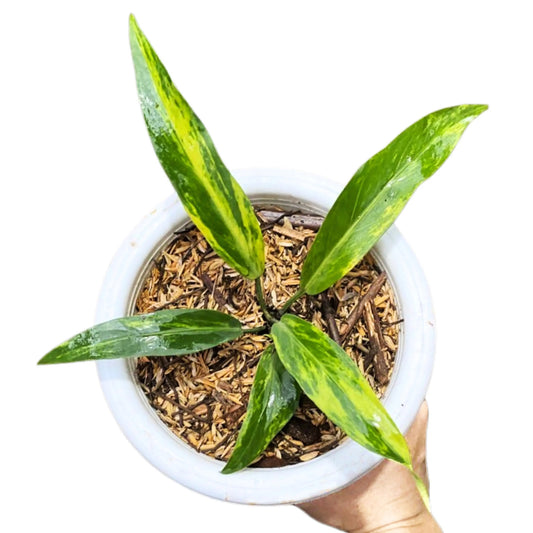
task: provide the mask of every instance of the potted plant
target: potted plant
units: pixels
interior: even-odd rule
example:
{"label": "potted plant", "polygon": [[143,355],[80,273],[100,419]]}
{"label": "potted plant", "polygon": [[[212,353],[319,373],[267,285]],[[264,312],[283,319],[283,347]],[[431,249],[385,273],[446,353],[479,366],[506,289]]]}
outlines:
{"label": "potted plant", "polygon": [[[414,257],[396,229],[388,230],[418,185],[433,174],[448,157],[469,123],[487,108],[483,105],[464,105],[444,109],[424,117],[406,130],[360,168],[341,193],[331,185],[305,175],[255,171],[239,177],[248,197],[221,160],[205,128],[172,83],[165,68],[131,16],[130,38],[142,111],[158,158],[181,199],[169,199],[142,223],[119,252],[110,269],[101,294],[96,325],[52,350],[40,360],[40,364],[98,360],[100,379],[110,406],[126,435],[154,465],[183,484],[219,498],[248,503],[277,503],[302,501],[340,489],[373,467],[382,458],[398,461],[411,471],[424,502],[429,502],[424,485],[413,470],[404,435],[423,398],[431,370],[433,344],[431,306],[424,280]],[[196,452],[174,436],[157,416],[135,380],[134,358],[145,356],[178,356],[208,349],[237,339],[245,333],[266,334],[270,340],[257,365],[246,413],[231,457],[226,464]],[[321,294],[346,275],[372,248],[391,280],[405,319],[402,349],[382,405],[356,365],[337,342],[315,326],[290,311],[301,297]],[[142,272],[171,233],[187,223],[187,215],[221,259],[250,282],[263,315],[263,326],[249,329],[228,313],[202,309],[167,309],[128,317]],[[257,203],[273,202],[286,207],[297,204],[326,216],[303,263],[298,289],[281,306],[273,307],[264,293],[262,276],[265,268],[264,240],[250,198]],[[261,470],[247,468],[290,420],[303,393],[354,441],[305,464]]]}

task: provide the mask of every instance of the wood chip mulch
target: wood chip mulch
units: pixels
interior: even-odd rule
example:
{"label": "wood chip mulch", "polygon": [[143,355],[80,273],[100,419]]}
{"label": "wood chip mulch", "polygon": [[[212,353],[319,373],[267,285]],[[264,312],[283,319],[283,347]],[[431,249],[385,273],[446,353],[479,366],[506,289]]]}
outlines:
{"label": "wood chip mulch", "polygon": [[[238,432],[244,418],[257,363],[269,339],[261,334],[247,334],[237,340],[203,352],[181,357],[144,357],[138,359],[136,371],[139,384],[160,418],[180,438],[199,452],[227,461],[232,452]],[[389,382],[397,349],[400,323],[391,286],[370,254],[332,288],[318,296],[306,296],[292,306],[291,312],[309,320],[343,346],[362,371],[379,397],[383,395]],[[255,296],[254,283],[243,278],[215,254],[197,229],[193,228],[176,232],[172,241],[155,259],[136,300],[136,313],[149,313],[160,309],[183,308],[214,309],[231,314],[240,320],[246,329],[265,324]],[[297,290],[301,266],[322,219],[316,216],[279,212],[271,208],[259,210],[257,214],[262,225],[266,251],[264,290],[268,306],[279,308]],[[304,394],[296,414],[256,462],[254,466],[275,467],[310,460],[338,445],[345,436]]]}

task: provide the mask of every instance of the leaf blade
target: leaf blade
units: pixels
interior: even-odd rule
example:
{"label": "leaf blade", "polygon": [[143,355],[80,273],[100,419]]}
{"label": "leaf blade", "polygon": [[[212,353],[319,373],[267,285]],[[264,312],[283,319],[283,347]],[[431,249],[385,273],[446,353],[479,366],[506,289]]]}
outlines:
{"label": "leaf blade", "polygon": [[294,377],[302,389],[320,409],[352,439],[371,451],[409,467],[411,463],[410,454],[405,439],[353,361],[334,341],[310,323],[293,315],[286,314],[272,328],[272,337],[281,361],[290,374]]}
{"label": "leaf blade", "polygon": [[326,217],[302,267],[301,287],[307,294],[316,294],[330,287],[357,264],[392,224],[418,186],[438,170],[450,154],[470,122],[488,108],[484,105],[465,105],[443,109],[425,116],[402,132],[385,148],[360,167],[341,193]]}
{"label": "leaf blade", "polygon": [[176,309],[159,311],[149,314],[114,319],[92,327],[71,338],[46,354],[37,364],[50,364],[143,356],[182,355],[206,349],[236,338],[242,334],[242,326],[235,318],[217,311],[189,309]]}
{"label": "leaf blade", "polygon": [[260,455],[279,431],[285,426],[292,416],[298,405],[300,394],[299,388],[294,379],[283,366],[276,353],[274,346],[270,345],[261,356],[252,388],[246,416],[238,436],[234,450],[222,473],[227,474],[233,473],[246,467]]}
{"label": "leaf blade", "polygon": [[152,143],[160,162],[181,200],[186,211],[213,248],[227,263],[249,279],[256,279],[264,270],[264,246],[259,223],[249,200],[222,161],[205,127],[173,84],[164,66],[137,24],[135,18],[130,16],[130,42],[141,106]]}

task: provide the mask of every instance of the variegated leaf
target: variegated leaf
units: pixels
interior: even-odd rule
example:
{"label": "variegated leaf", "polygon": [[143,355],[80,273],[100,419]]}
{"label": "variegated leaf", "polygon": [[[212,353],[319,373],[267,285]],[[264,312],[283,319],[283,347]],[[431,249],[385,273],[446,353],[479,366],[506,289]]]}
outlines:
{"label": "variegated leaf", "polygon": [[148,314],[115,319],[97,325],[75,336],[51,351],[40,360],[38,364],[47,364],[145,356],[168,356],[188,354],[213,347],[242,335],[242,327],[238,320],[219,311],[188,309],[178,309],[176,310],[163,310]]}
{"label": "variegated leaf", "polygon": [[260,227],[250,202],[219,156],[205,127],[176,88],[162,63],[131,15],[130,20],[130,41],[141,106],[153,146],[160,162],[177,192],[187,212],[212,247],[227,263],[249,279],[258,279],[264,268],[264,248]]}
{"label": "variegated leaf", "polygon": [[296,380],[302,389],[320,409],[352,439],[372,451],[407,466],[411,464],[410,454],[404,438],[356,365],[341,347],[320,330],[305,320],[290,314],[285,314],[272,328],[272,337],[281,361],[287,370]]}
{"label": "variegated leaf", "polygon": [[272,440],[291,418],[298,405],[300,393],[300,388],[294,379],[287,371],[279,359],[274,346],[270,345],[265,351],[261,357],[256,373],[250,396],[246,417],[240,430],[234,450],[222,473],[229,474],[245,468],[261,454]]}
{"label": "variegated leaf", "polygon": [[340,195],[326,217],[311,248],[302,268],[301,291],[310,294],[317,294],[331,286],[355,266],[387,230],[397,217],[417,187],[440,167],[450,154],[468,125],[488,107],[484,105],[463,105],[445,109],[429,114],[405,130],[384,149],[360,167]]}

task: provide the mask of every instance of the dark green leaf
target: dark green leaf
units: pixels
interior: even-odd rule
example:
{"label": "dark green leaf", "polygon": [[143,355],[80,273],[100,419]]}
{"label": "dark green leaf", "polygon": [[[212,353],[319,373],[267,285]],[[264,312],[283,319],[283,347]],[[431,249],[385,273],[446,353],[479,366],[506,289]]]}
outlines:
{"label": "dark green leaf", "polygon": [[281,361],[287,370],[296,380],[302,389],[320,409],[352,439],[371,451],[410,467],[411,463],[409,451],[404,438],[355,364],[342,348],[325,334],[308,322],[293,315],[287,314],[272,327],[272,336]]}
{"label": "dark green leaf", "polygon": [[428,115],[406,129],[385,148],[360,167],[338,198],[325,219],[304,263],[302,271],[301,289],[309,294],[316,294],[328,288],[354,267],[372,247],[395,220],[417,187],[440,167],[451,153],[469,123],[488,108],[484,105],[463,105],[440,110]]}
{"label": "dark green leaf", "polygon": [[205,127],[175,87],[165,68],[132,16],[130,20],[130,41],[140,101],[145,120],[156,154],[189,215],[213,248],[227,263],[249,279],[258,279],[264,268],[264,245],[259,224],[249,200],[220,158]]}
{"label": "dark green leaf", "polygon": [[163,356],[182,355],[206,349],[236,338],[242,334],[242,328],[238,320],[226,314],[210,310],[179,309],[175,310],[164,310],[149,314],[115,319],[95,326],[79,334],[57,347],[42,358],[38,364],[46,364],[145,356]]}
{"label": "dark green leaf", "polygon": [[292,376],[285,370],[276,353],[275,348],[271,345],[265,351],[259,363],[250,396],[247,413],[241,429],[233,452],[222,473],[227,474],[235,472],[247,466],[262,453],[274,437],[286,424],[292,416],[299,402],[300,389]]}

